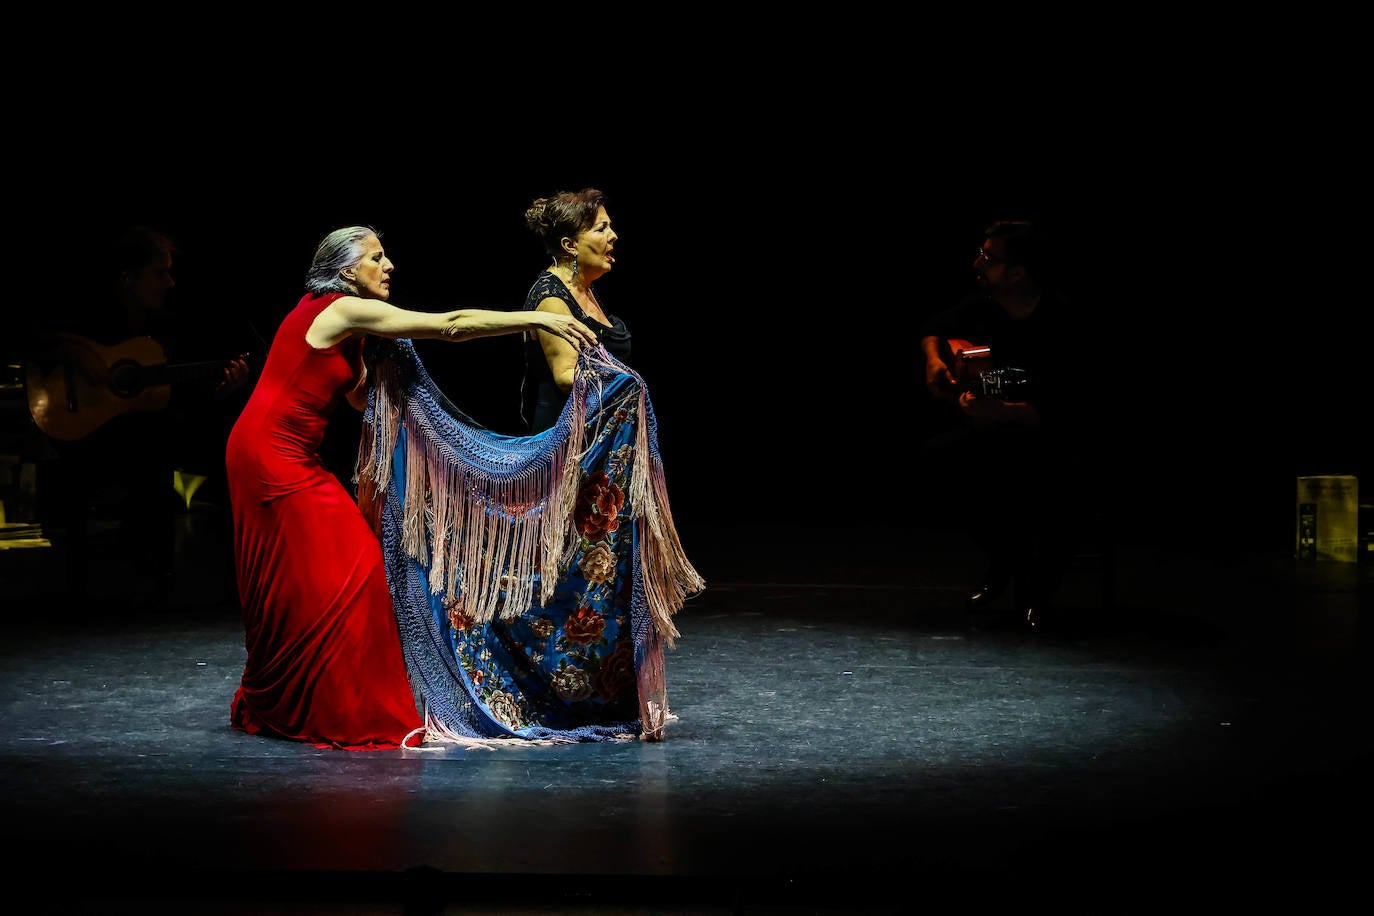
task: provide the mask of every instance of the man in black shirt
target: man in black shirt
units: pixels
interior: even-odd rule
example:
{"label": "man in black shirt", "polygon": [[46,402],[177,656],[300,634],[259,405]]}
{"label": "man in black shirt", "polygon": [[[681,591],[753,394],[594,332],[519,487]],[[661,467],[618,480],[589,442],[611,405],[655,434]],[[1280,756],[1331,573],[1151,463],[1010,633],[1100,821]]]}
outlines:
{"label": "man in black shirt", "polygon": [[970,609],[983,609],[1012,586],[1014,608],[1028,627],[1041,625],[1045,608],[1058,591],[1074,547],[1077,523],[1096,493],[1083,490],[1084,472],[1088,467],[1085,433],[1091,423],[1091,381],[1075,374],[1090,346],[1086,321],[1056,284],[1046,236],[1036,226],[1024,221],[1000,221],[988,226],[973,265],[979,289],[955,306],[930,318],[921,332],[924,380],[931,399],[930,426],[923,455],[931,498],[944,500],[939,517],[961,527],[984,552],[987,566],[981,585],[969,598]]}
{"label": "man in black shirt", "polygon": [[225,321],[203,330],[198,318],[172,304],[177,245],[170,235],[143,225],[120,228],[99,267],[95,293],[71,297],[75,305],[46,317],[36,337],[29,386],[39,428],[50,437],[54,458],[44,471],[45,515],[61,533],[67,556],[66,585],[72,595],[85,598],[103,593],[90,579],[96,549],[91,530],[106,522],[115,529],[106,546],[121,555],[115,568],[152,578],[154,602],[162,606],[170,599],[175,565],[174,521],[180,505],[189,509],[194,490],[177,492],[180,471],[201,481],[218,470],[223,477],[223,414],[235,412],[240,404],[224,399],[247,386],[251,373],[246,359],[230,351],[214,358],[204,355],[226,346]]}

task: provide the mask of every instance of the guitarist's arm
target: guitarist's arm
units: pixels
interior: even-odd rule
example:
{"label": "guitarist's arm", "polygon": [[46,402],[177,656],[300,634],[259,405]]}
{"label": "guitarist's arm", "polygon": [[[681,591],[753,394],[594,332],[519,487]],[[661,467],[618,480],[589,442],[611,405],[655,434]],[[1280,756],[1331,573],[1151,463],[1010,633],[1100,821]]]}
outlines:
{"label": "guitarist's arm", "polygon": [[926,335],[921,338],[920,343],[925,369],[925,383],[930,393],[937,398],[949,398],[956,387],[956,379],[951,368],[941,356],[941,337],[937,335]]}

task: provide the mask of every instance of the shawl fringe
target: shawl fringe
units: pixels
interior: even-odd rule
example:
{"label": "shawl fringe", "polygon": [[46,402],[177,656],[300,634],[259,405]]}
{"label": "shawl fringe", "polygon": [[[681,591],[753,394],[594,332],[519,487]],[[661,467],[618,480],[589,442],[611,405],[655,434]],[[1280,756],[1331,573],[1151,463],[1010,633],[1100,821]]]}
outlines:
{"label": "shawl fringe", "polygon": [[[409,340],[394,340],[378,351],[354,474],[360,508],[380,534],[382,504],[393,472],[392,457],[398,442],[404,441],[406,475],[402,513],[402,550],[429,567],[428,589],[480,623],[515,618],[548,601],[581,542],[573,521],[582,470],[579,462],[597,440],[586,432],[589,409],[601,406],[607,378],[629,374],[637,386],[636,454],[631,471],[629,499],[639,547],[645,598],[654,629],[669,648],[680,634],[672,620],[687,598],[703,590],[706,584],[685,555],[670,512],[652,406],[641,378],[601,348],[582,351],[568,408],[549,434],[523,438],[499,436],[483,430],[481,436],[436,403],[443,398],[425,373]],[[643,736],[651,741],[671,716],[664,707],[646,711]]]}

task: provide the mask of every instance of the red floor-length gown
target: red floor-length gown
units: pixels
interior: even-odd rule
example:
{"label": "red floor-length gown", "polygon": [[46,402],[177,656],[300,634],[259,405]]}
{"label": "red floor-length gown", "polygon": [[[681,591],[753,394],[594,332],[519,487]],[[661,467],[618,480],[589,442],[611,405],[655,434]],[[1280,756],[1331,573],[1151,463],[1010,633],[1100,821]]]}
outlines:
{"label": "red floor-length gown", "polygon": [[354,338],[329,348],[315,349],[304,338],[315,317],[340,294],[307,294],[283,320],[252,394],[229,436],[226,453],[227,479],[231,499],[238,590],[244,618],[247,661],[230,709],[232,726],[250,733],[267,733],[320,746],[354,750],[394,748],[423,724],[407,677],[379,541],[349,493],[318,453],[329,420],[355,382],[362,341]]}

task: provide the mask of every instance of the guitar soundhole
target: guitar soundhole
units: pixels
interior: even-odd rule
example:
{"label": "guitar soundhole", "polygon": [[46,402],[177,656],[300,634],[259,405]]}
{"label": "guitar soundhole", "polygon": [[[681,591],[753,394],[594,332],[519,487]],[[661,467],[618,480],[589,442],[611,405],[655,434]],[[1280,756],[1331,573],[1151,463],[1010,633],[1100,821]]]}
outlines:
{"label": "guitar soundhole", "polygon": [[137,361],[127,360],[120,360],[110,365],[110,390],[119,397],[130,398],[137,396],[144,389],[142,367]]}

